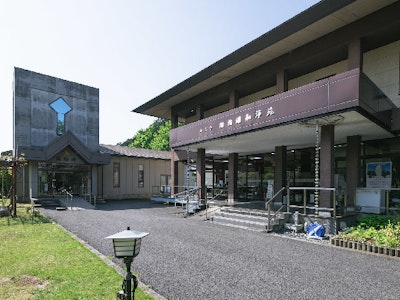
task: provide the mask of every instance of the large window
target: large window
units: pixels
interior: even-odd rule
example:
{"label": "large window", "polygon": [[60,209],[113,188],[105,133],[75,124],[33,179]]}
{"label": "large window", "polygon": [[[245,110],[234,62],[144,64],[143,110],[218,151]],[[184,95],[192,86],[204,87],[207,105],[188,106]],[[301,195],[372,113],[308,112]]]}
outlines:
{"label": "large window", "polygon": [[114,162],[113,165],[113,188],[120,187],[120,163],[118,162]]}

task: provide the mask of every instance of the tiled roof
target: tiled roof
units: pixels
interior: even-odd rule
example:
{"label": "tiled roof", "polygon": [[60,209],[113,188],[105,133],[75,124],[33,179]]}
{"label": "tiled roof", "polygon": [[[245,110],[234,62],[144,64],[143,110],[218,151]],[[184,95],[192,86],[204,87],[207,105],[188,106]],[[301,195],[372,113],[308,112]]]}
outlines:
{"label": "tiled roof", "polygon": [[101,153],[106,153],[112,156],[123,156],[154,159],[158,159],[171,160],[171,151],[163,151],[147,149],[128,147],[129,146],[112,145],[108,145],[100,144],[99,149]]}

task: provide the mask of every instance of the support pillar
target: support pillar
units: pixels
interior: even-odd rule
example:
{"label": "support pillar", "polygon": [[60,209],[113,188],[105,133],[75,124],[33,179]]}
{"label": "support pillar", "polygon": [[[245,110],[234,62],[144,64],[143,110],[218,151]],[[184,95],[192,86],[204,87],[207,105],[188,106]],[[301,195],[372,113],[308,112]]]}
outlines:
{"label": "support pillar", "polygon": [[196,119],[199,120],[203,119],[204,117],[204,110],[203,106],[200,105],[196,107]]}
{"label": "support pillar", "polygon": [[205,149],[199,149],[197,150],[196,169],[196,181],[197,187],[200,187],[200,199],[206,199],[207,187],[206,189],[205,170]]}
{"label": "support pillar", "polygon": [[233,109],[239,106],[239,93],[235,90],[231,92],[229,96],[229,108],[232,109]]}
{"label": "support pillar", "polygon": [[355,206],[355,198],[356,190],[360,185],[361,175],[360,177],[361,155],[361,136],[351,136],[347,137],[346,174],[346,182],[347,202],[347,206]]}
{"label": "support pillar", "polygon": [[361,46],[361,40],[359,39],[355,39],[348,44],[348,69],[350,70],[356,68],[360,68],[360,71],[362,68],[362,58],[363,58]]}
{"label": "support pillar", "polygon": [[[179,161],[175,150],[171,149],[171,188],[171,195],[172,195],[178,192],[177,187],[179,183],[178,178],[179,180],[178,173],[178,163]],[[178,115],[172,111],[171,112],[171,128],[173,129],[178,127]]]}
{"label": "support pillar", "polygon": [[171,128],[173,129],[178,127],[178,115],[177,115],[172,112],[171,115]]}
{"label": "support pillar", "polygon": [[237,192],[238,162],[238,153],[231,153],[229,154],[228,165],[228,204],[233,206],[234,202],[234,201],[237,197]]}
{"label": "support pillar", "polygon": [[288,90],[288,80],[287,71],[285,70],[281,70],[277,72],[276,77],[276,94],[282,93]]}
{"label": "support pillar", "polygon": [[179,171],[178,173],[179,167],[178,169],[179,164],[177,163],[179,163],[175,150],[171,150],[171,195],[173,195],[177,193],[178,192],[178,188],[177,187],[179,184]]}
{"label": "support pillar", "polygon": [[[276,146],[275,149],[275,162],[274,183],[274,194],[276,194],[281,188],[286,186],[287,180],[286,176],[287,162],[287,150],[286,146]],[[282,193],[277,199],[278,201],[282,202],[282,195],[283,197]]]}
{"label": "support pillar", "polygon": [[91,193],[92,195],[97,197],[97,193],[98,187],[97,189],[98,184],[97,171],[97,167],[94,165],[92,165],[91,168]]}
{"label": "support pillar", "polygon": [[38,165],[37,161],[30,161],[29,164],[29,174],[28,178],[29,182],[29,195],[34,198],[37,198],[38,196]]}
{"label": "support pillar", "polygon": [[[325,125],[321,127],[320,162],[320,186],[324,188],[329,188],[334,187],[334,129],[334,125]],[[333,193],[329,191],[321,191],[320,196],[320,202],[319,200],[320,207],[331,208],[333,207]]]}

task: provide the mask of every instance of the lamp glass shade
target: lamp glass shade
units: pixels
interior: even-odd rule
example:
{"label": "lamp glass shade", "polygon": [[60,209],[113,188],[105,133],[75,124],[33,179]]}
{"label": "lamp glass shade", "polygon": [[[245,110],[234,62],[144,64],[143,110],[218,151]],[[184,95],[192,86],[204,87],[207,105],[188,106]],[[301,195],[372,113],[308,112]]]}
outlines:
{"label": "lamp glass shade", "polygon": [[106,237],[108,239],[113,239],[114,253],[117,258],[131,257],[135,257],[139,254],[141,243],[141,239],[149,234],[149,233],[132,230],[125,230],[119,233]]}

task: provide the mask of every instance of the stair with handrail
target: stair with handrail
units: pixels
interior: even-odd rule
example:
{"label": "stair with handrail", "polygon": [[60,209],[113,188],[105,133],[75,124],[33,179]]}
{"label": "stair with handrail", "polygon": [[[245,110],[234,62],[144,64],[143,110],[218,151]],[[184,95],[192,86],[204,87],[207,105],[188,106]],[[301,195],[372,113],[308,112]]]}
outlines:
{"label": "stair with handrail", "polygon": [[239,228],[256,231],[269,232],[277,232],[284,229],[284,224],[288,222],[290,218],[290,213],[284,211],[285,204],[278,207],[273,207],[273,201],[286,189],[283,188],[274,195],[274,196],[265,203],[266,210],[245,209],[233,207],[223,207],[213,215],[210,219],[210,221],[217,224]]}

